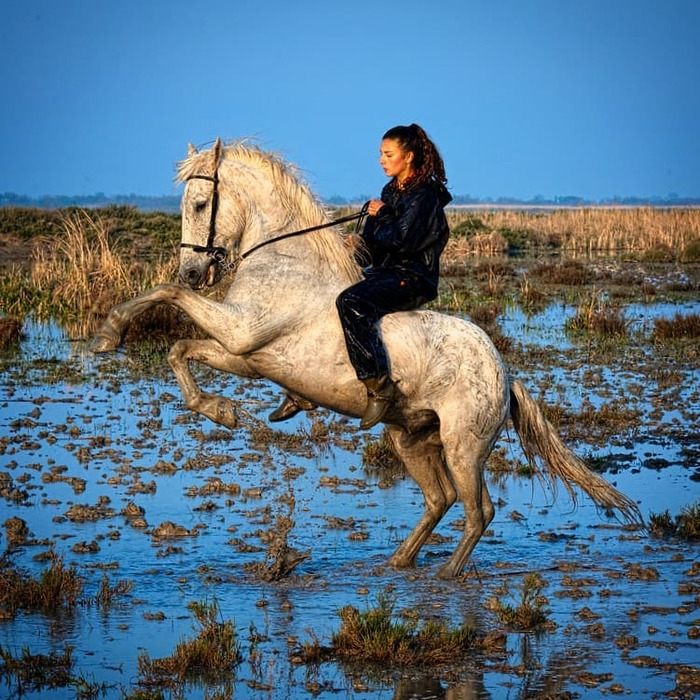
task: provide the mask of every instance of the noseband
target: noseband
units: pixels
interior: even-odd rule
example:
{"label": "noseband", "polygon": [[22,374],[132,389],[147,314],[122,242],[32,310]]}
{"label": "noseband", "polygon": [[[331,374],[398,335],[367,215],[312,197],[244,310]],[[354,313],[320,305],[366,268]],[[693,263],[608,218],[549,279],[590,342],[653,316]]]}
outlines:
{"label": "noseband", "polygon": [[356,233],[358,231],[363,219],[367,214],[368,203],[364,204],[360,212],[333,220],[326,223],[287,233],[261,242],[251,248],[231,262],[225,263],[228,253],[226,248],[214,245],[216,234],[216,219],[219,203],[218,170],[213,176],[205,175],[192,175],[186,180],[200,179],[212,182],[213,186],[209,232],[206,246],[181,242],[180,247],[190,249],[197,253],[205,253],[217,264],[221,267],[224,273],[235,270],[240,262],[254,252],[263,247],[277,241],[330,227],[357,219]]}

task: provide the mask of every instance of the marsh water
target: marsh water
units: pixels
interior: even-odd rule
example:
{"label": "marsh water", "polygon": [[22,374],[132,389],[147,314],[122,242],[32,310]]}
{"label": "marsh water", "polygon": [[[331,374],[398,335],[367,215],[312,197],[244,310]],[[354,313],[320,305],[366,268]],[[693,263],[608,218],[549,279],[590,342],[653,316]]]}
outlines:
{"label": "marsh water", "polygon": [[[53,549],[85,577],[85,598],[96,593],[103,577],[133,582],[131,591],[108,607],[84,604],[57,615],[24,612],[0,621],[0,645],[18,656],[26,646],[34,655],[74,647],[72,675],[89,683],[92,697],[126,697],[139,687],[138,656],[168,657],[179,641],[197,634],[189,603],[215,600],[223,618],[235,621],[243,660],[231,677],[216,683],[192,682],[172,697],[299,698],[399,698],[692,697],[698,689],[700,572],[698,544],[630,529],[599,511],[582,494],[576,507],[563,489],[555,495],[523,470],[500,471],[495,463],[526,464],[513,430],[503,432],[487,476],[497,515],[459,581],[440,581],[435,573],[458,541],[463,513],[456,503],[422,552],[416,570],[387,569],[385,561],[421,516],[423,496],[402,472],[363,464],[364,448],[381,436],[381,427],[362,433],[352,421],[319,409],[270,429],[265,419],[280,397],[276,386],[197,369],[198,379],[208,390],[237,398],[242,422],[236,431],[225,430],[186,410],[163,355],[135,345],[108,356],[92,356],[85,341],[73,341],[55,324],[26,322],[22,345],[3,359],[0,375],[0,523],[17,516],[29,527],[25,541],[9,548],[4,530],[2,544],[14,566],[38,576]],[[668,510],[673,516],[700,497],[700,372],[693,344],[653,342],[649,335],[654,318],[700,312],[698,299],[658,299],[626,304],[627,338],[609,347],[569,336],[564,326],[577,307],[560,300],[534,313],[508,306],[498,318],[499,327],[517,346],[508,364],[535,397],[572,415],[608,418],[561,425],[567,443],[639,506],[645,518]],[[504,634],[500,648],[457,659],[444,667],[412,668],[301,662],[294,650],[314,638],[326,643],[341,624],[337,613],[346,604],[366,609],[388,590],[398,609]],[[536,632],[507,629],[493,612],[493,599],[518,602],[523,577],[533,571],[542,575],[550,624]],[[258,572],[281,525],[301,561],[286,578],[267,583]],[[30,689],[7,675],[0,685],[0,697],[54,698],[81,697],[79,687]]]}

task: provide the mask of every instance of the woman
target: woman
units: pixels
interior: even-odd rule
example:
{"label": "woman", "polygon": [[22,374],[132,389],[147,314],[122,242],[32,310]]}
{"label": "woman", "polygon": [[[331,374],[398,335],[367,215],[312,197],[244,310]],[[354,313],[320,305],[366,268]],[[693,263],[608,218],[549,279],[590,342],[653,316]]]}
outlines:
{"label": "woman", "polygon": [[[443,207],[452,199],[445,186],[447,181],[443,161],[437,148],[420,125],[392,127],[382,138],[379,163],[390,180],[383,189],[379,200],[371,200],[367,205],[368,218],[362,234],[362,240],[370,261],[364,279],[343,291],[336,301],[350,360],[358,378],[366,386],[368,402],[359,427],[368,429],[380,422],[396,398],[397,390],[391,378],[388,360],[377,326],[379,319],[389,313],[414,309],[437,296],[439,273],[439,259],[450,234]],[[314,407],[288,394],[282,405],[270,416],[270,420],[283,420],[303,409]]]}

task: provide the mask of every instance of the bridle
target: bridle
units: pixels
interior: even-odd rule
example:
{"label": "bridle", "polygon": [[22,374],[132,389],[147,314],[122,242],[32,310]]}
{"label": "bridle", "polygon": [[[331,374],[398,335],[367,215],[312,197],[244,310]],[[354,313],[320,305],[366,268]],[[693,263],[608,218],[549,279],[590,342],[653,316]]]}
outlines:
{"label": "bridle", "polygon": [[180,247],[192,249],[195,253],[205,253],[214,260],[215,263],[225,267],[224,262],[228,255],[228,251],[223,247],[214,245],[216,234],[216,220],[219,202],[218,177],[218,171],[213,176],[205,175],[193,175],[187,178],[187,181],[194,179],[200,179],[209,181],[213,183],[213,188],[211,204],[211,209],[208,238],[205,246],[181,242]]}
{"label": "bridle", "polygon": [[215,245],[216,231],[216,220],[219,204],[218,171],[213,176],[205,175],[191,175],[186,180],[200,179],[212,182],[213,186],[208,238],[205,246],[182,242],[179,247],[192,249],[195,253],[203,253],[209,256],[215,264],[220,266],[222,273],[235,271],[241,261],[265,246],[288,238],[301,235],[351,221],[357,220],[355,232],[358,232],[363,219],[367,214],[368,202],[363,205],[360,212],[335,219],[325,223],[286,233],[276,237],[261,242],[246,251],[230,262],[226,262],[229,253],[225,247]]}

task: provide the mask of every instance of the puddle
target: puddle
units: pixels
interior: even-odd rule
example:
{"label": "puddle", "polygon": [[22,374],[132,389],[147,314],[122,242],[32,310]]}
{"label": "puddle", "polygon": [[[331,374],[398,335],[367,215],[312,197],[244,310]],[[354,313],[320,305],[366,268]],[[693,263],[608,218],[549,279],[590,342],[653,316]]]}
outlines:
{"label": "puddle", "polygon": [[[556,499],[529,477],[487,475],[497,514],[488,532],[476,548],[464,581],[444,582],[434,576],[459,539],[459,503],[448,514],[412,571],[390,571],[383,564],[420,517],[423,496],[409,478],[392,479],[362,466],[362,445],[380,435],[380,427],[367,434],[321,409],[281,425],[283,435],[299,437],[300,447],[289,450],[274,441],[260,445],[250,425],[229,432],[185,410],[175,381],[162,358],[153,367],[135,347],[114,356],[91,356],[81,342],[69,342],[55,325],[28,324],[26,341],[0,372],[0,470],[24,496],[0,501],[0,524],[13,515],[24,520],[37,543],[13,550],[11,562],[36,574],[46,566],[33,558],[51,545],[86,576],[86,595],[95,595],[105,570],[111,582],[127,578],[134,590],[107,611],[85,605],[56,619],[28,613],[0,622],[0,645],[17,656],[25,645],[36,655],[73,645],[74,674],[102,688],[94,697],[119,697],[135,690],[139,655],[169,657],[178,641],[195,635],[187,603],[215,599],[224,618],[236,621],[244,661],[221,691],[222,697],[479,698],[576,697],[621,694],[636,697],[693,697],[674,693],[682,666],[697,666],[700,580],[697,545],[651,538],[625,529],[596,510],[583,495],[575,509],[562,488]],[[502,330],[522,347],[514,371],[534,396],[576,412],[615,401],[639,411],[633,423],[572,433],[570,443],[582,456],[592,458],[612,483],[638,503],[644,516],[668,510],[674,515],[698,499],[700,382],[697,359],[659,358],[660,349],[635,336],[606,363],[562,331],[574,308],[555,304],[532,318],[513,307],[500,320]],[[515,595],[525,573],[540,572],[553,629],[535,634],[508,631],[503,654],[465,660],[433,674],[415,670],[353,668],[330,662],[311,667],[290,661],[290,649],[314,635],[326,644],[340,623],[337,613],[345,604],[365,609],[390,585],[399,607],[458,623],[467,620],[482,630],[504,629],[488,605],[493,596]],[[278,517],[292,517],[289,545],[308,556],[288,579],[270,585],[253,576],[248,566],[262,562]],[[263,421],[280,398],[276,387],[201,371],[200,380],[213,391],[236,397],[247,412]],[[657,314],[698,313],[699,305],[635,305],[625,312],[641,335]],[[496,446],[509,461],[525,461],[511,430]],[[153,533],[166,522],[182,527],[184,536],[158,539]],[[66,688],[25,693],[23,697],[64,698]],[[196,699],[214,691],[194,685],[184,695]],[[142,510],[143,524],[124,513],[131,503]],[[90,506],[94,519],[75,519],[80,506]],[[636,574],[651,568],[659,575],[645,580]],[[545,347],[552,352],[529,355],[530,347]],[[662,361],[651,377],[649,363]]]}

